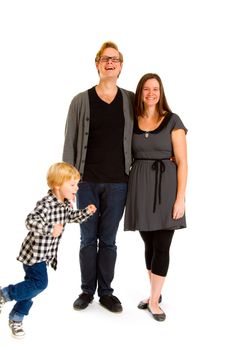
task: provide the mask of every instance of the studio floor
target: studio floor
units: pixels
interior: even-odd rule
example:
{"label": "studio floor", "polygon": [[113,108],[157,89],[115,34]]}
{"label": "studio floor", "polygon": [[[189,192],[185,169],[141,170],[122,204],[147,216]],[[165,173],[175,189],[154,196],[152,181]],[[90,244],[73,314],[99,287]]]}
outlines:
{"label": "studio floor", "polygon": [[[231,349],[233,344],[231,334],[231,291],[229,287],[222,293],[220,283],[224,276],[214,272],[216,268],[210,255],[206,261],[200,250],[197,260],[195,245],[196,241],[189,230],[176,233],[171,250],[170,267],[163,291],[163,301],[161,305],[167,315],[166,322],[156,322],[151,316],[147,310],[138,310],[137,305],[140,300],[147,296],[149,289],[144,263],[143,246],[139,235],[134,232],[125,232],[120,228],[118,235],[118,255],[113,285],[115,294],[121,300],[123,307],[123,312],[118,314],[111,313],[100,305],[97,294],[88,308],[82,311],[75,311],[72,306],[73,302],[80,292],[79,286],[80,276],[78,261],[78,241],[77,226],[71,226],[67,229],[59,250],[59,263],[57,272],[49,268],[49,284],[47,289],[35,299],[29,316],[25,317],[24,324],[26,335],[24,339],[18,340],[12,338],[8,327],[7,320],[12,304],[6,304],[0,317],[0,340],[1,348],[11,350],[16,349],[35,350],[50,346],[71,349],[99,349],[144,348],[162,348],[166,350],[177,348],[181,350],[193,350],[213,347],[226,350]],[[16,279],[22,278],[21,264],[13,260],[8,270]],[[5,280],[7,274],[3,273]]]}

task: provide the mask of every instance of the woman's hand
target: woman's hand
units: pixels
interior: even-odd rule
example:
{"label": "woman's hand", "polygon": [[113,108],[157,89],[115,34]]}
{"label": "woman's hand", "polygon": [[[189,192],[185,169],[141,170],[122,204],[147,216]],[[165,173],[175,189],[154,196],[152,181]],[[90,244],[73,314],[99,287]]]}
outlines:
{"label": "woman's hand", "polygon": [[183,217],[185,210],[185,205],[184,200],[178,199],[176,199],[176,200],[173,207],[173,215],[172,215],[174,220],[177,220]]}

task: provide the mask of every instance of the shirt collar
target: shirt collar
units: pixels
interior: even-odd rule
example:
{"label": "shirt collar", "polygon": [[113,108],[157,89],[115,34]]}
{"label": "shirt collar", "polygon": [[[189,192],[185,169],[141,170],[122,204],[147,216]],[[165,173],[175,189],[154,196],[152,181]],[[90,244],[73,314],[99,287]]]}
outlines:
{"label": "shirt collar", "polygon": [[48,201],[56,203],[57,205],[64,206],[70,206],[70,203],[68,199],[65,199],[64,202],[59,201],[50,188],[48,191]]}

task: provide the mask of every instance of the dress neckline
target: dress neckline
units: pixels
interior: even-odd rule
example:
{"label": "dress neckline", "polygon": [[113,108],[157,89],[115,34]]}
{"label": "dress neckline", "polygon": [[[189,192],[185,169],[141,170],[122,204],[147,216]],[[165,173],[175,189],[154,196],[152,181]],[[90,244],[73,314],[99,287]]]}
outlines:
{"label": "dress neckline", "polygon": [[146,138],[150,135],[148,134],[154,134],[158,133],[167,125],[169,121],[171,116],[173,115],[169,111],[157,128],[153,129],[155,130],[147,131],[143,130],[139,128],[138,121],[135,122],[134,129],[134,133],[139,134],[144,134]]}

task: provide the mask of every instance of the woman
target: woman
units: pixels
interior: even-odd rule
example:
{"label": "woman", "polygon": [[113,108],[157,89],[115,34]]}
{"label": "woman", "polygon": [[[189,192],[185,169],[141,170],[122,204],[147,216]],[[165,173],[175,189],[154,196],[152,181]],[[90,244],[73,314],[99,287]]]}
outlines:
{"label": "woman", "polygon": [[[150,297],[140,302],[138,306],[141,309],[148,309],[156,321],[165,321],[166,315],[159,305],[162,289],[169,266],[169,250],[175,229],[181,229],[186,227],[185,212],[185,193],[187,174],[187,162],[186,135],[187,130],[179,117],[170,110],[166,99],[162,82],[158,74],[148,73],[141,78],[136,89],[135,102],[135,112],[136,118],[132,144],[134,160],[130,174],[125,216],[124,229],[132,231],[139,230],[145,245],[145,259],[151,286]],[[175,156],[175,162],[170,160]]]}

